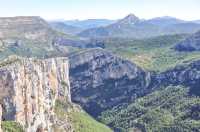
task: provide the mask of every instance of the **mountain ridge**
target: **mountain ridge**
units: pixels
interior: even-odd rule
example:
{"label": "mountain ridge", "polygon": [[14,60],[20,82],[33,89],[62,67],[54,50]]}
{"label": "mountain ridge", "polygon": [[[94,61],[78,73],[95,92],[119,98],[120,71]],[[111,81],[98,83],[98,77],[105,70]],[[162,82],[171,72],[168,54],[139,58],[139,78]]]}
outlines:
{"label": "mountain ridge", "polygon": [[[191,37],[187,34],[165,35],[162,31],[177,33],[182,32],[186,30],[192,32],[196,27],[194,23],[180,23],[175,19],[170,17],[159,18],[158,26],[161,20],[165,21],[172,18],[172,23],[178,23],[168,26],[161,25],[159,28],[156,24],[149,23],[132,14],[113,24],[98,28],[100,31],[99,35],[109,37],[114,33],[116,38],[87,38],[65,34],[62,30],[53,29],[48,23],[39,17],[24,17],[0,19],[0,37],[0,58],[8,58],[7,60],[0,62],[0,87],[3,103],[3,111],[2,126],[4,130],[15,122],[23,128],[31,129],[40,131],[45,130],[49,131],[49,122],[56,121],[53,126],[54,131],[69,130],[76,128],[71,131],[98,131],[96,132],[112,131],[107,127],[98,123],[88,115],[82,111],[81,107],[77,106],[71,102],[70,97],[72,101],[79,104],[90,114],[97,119],[102,113],[110,111],[115,117],[110,119],[110,112],[104,120],[112,120],[108,125],[120,132],[128,130],[135,131],[131,128],[136,125],[137,131],[159,131],[176,130],[173,126],[183,127],[187,130],[191,130],[198,131],[199,117],[199,107],[200,63],[198,50],[192,52],[175,50],[174,45],[181,43],[186,37],[185,44],[195,43],[197,48],[200,37],[198,32]],[[163,35],[158,37],[144,39],[126,38],[138,34],[137,38],[143,36],[147,38],[149,34],[156,35]],[[13,59],[7,56],[16,55],[27,57],[21,60],[18,57]],[[177,124],[177,119],[182,120],[181,124]],[[95,27],[90,34],[95,35]],[[162,128],[166,123],[170,128]],[[43,110],[38,110],[44,105]],[[50,115],[45,111],[51,111]],[[64,55],[64,60],[60,58]],[[65,96],[60,98],[58,95]],[[61,129],[57,127],[61,125]]]}
{"label": "mountain ridge", "polygon": [[68,25],[74,26],[77,27],[84,29],[86,29],[98,27],[106,26],[111,24],[115,22],[117,20],[102,19],[89,19],[85,20],[63,20],[62,22]]}
{"label": "mountain ridge", "polygon": [[156,18],[148,20],[140,20],[139,18],[132,14],[131,14],[127,16],[110,25],[103,27],[88,29],[85,30],[78,34],[79,36],[84,37],[99,38],[112,37],[116,37],[127,38],[125,37],[132,38],[137,38],[139,39],[153,37],[163,35],[167,35],[185,33],[193,33],[199,30],[200,30],[200,24],[184,21],[171,17],[164,17]]}
{"label": "mountain ridge", "polygon": [[126,24],[132,24],[132,25],[137,23],[140,22],[140,19],[136,16],[134,14],[130,14],[128,15],[124,18],[120,20],[118,20],[117,24],[123,24],[121,25]]}
{"label": "mountain ridge", "polygon": [[178,51],[200,51],[200,31],[198,31],[198,32],[185,39],[185,40],[177,44],[174,48]]}

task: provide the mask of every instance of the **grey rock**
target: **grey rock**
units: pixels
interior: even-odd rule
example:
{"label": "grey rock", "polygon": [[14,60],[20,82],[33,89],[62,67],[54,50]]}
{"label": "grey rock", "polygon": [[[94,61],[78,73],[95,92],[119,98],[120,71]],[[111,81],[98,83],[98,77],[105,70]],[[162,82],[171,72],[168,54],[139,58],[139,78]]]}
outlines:
{"label": "grey rock", "polygon": [[141,21],[138,17],[133,14],[129,14],[129,15],[122,19],[118,21],[118,25],[119,24],[125,25],[123,24],[127,25],[133,25],[140,22]]}
{"label": "grey rock", "polygon": [[148,89],[150,85],[151,79],[150,73],[144,71],[140,68],[128,61],[115,56],[108,52],[104,50],[98,49],[94,49],[96,50],[91,50],[69,57],[70,63],[70,81],[72,97],[72,100],[77,103],[81,104],[85,110],[94,116],[98,116],[101,111],[112,107],[121,103],[127,103],[134,100],[134,99],[147,93],[151,91],[151,89]]}
{"label": "grey rock", "polygon": [[[56,119],[54,111],[55,101],[59,99],[60,100],[71,102],[70,86],[68,76],[68,62],[67,58],[62,58],[42,60],[18,58],[9,59],[1,63],[0,72],[0,101],[2,108],[2,119],[7,121],[8,120],[16,121],[22,125],[26,132],[35,132],[40,129],[40,130],[51,131],[53,123],[51,118]],[[2,63],[7,63],[7,65],[3,65]]]}
{"label": "grey rock", "polygon": [[181,65],[174,68],[166,71],[162,73],[158,73],[148,72],[143,70],[134,64],[128,61],[122,59],[105,50],[95,49],[96,50],[91,50],[69,57],[70,63],[70,79],[72,98],[73,101],[81,105],[87,112],[96,117],[103,111],[118,105],[120,105],[132,102],[139,97],[145,96],[147,94],[159,89],[163,86],[176,85],[182,85],[190,87],[190,92],[195,95],[200,96],[200,92],[199,88],[200,84],[200,60],[193,62],[190,64]]}
{"label": "grey rock", "polygon": [[195,61],[189,64],[181,65],[177,66],[174,68],[166,71],[162,73],[157,75],[155,80],[156,80],[155,82],[160,85],[184,85],[191,88],[191,94],[197,95],[200,96],[200,88],[199,90],[200,82],[200,60],[196,61]]}
{"label": "grey rock", "polygon": [[200,51],[200,31],[198,32],[193,35],[189,37],[183,41],[179,43],[175,46],[175,49],[179,51]]}

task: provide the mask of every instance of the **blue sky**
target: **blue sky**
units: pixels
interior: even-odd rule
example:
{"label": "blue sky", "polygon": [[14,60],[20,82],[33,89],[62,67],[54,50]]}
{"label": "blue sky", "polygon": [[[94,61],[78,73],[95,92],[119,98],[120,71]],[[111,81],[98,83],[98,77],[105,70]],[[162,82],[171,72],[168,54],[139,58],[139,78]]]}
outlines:
{"label": "blue sky", "polygon": [[183,19],[187,20],[191,20],[200,19],[200,0],[1,0],[0,11],[0,17],[21,16],[40,16],[44,18],[49,20],[54,19],[90,19],[99,18],[118,19],[123,17],[129,14],[129,13],[133,13],[141,18],[149,19],[150,18],[162,16],[172,16]]}

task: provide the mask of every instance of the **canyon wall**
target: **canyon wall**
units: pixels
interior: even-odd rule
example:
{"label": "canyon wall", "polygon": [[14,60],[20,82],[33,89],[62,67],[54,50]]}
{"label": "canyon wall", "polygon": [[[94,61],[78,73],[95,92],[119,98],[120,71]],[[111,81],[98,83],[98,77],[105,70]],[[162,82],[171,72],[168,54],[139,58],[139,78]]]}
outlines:
{"label": "canyon wall", "polygon": [[175,85],[173,86],[182,85],[190,88],[190,93],[194,95],[200,95],[199,89],[200,83],[200,60],[193,62],[189,64],[180,65],[161,73],[148,72],[144,70],[132,63],[126,60],[124,60],[104,50],[95,49],[97,50],[88,51],[75,55],[69,57],[70,63],[70,78],[72,98],[73,101],[79,104],[89,113],[95,117],[98,117],[101,112],[110,108],[112,108],[120,104],[126,104],[132,102],[134,102],[136,98],[142,97],[162,87],[166,87],[170,85]]}
{"label": "canyon wall", "polygon": [[68,60],[65,58],[49,59],[43,60],[16,58],[11,60],[0,63],[0,101],[2,109],[2,115],[1,119],[4,121],[15,121],[21,124],[25,130],[25,131],[29,132],[44,131],[51,131],[51,127],[56,120],[54,110],[54,106],[57,99],[61,100],[71,102],[70,87],[68,76]]}
{"label": "canyon wall", "polygon": [[127,103],[133,101],[138,97],[142,96],[152,91],[153,90],[149,87],[151,82],[151,76],[150,72],[146,72],[139,67],[132,63],[126,60],[124,60],[116,56],[111,53],[104,50],[99,49],[96,49],[77,54],[69,57],[70,63],[70,81],[71,85],[72,101],[73,101],[81,105],[87,112],[95,117],[100,113],[105,110],[113,107],[119,104],[123,103]]}

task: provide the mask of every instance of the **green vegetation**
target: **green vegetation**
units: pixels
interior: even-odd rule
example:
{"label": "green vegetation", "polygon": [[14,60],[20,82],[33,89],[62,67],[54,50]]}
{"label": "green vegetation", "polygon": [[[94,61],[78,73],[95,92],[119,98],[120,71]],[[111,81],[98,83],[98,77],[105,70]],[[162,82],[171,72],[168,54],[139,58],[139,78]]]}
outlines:
{"label": "green vegetation", "polygon": [[20,59],[16,56],[9,56],[8,58],[2,61],[0,61],[0,67],[3,67],[14,63],[20,61]]}
{"label": "green vegetation", "polygon": [[55,111],[59,119],[63,120],[67,120],[71,123],[73,128],[74,128],[75,132],[112,132],[112,130],[106,126],[98,122],[88,115],[88,114],[81,110],[77,108],[70,103],[65,103],[58,100],[56,102]]}
{"label": "green vegetation", "polygon": [[55,107],[55,113],[57,114],[58,118],[63,119],[65,119],[67,114],[69,110],[73,110],[73,105],[71,103],[64,101],[66,102],[61,102],[60,100],[56,100]]}
{"label": "green vegetation", "polygon": [[173,49],[176,43],[180,42],[182,40],[188,36],[189,35],[168,35],[164,36],[161,36],[153,38],[145,39],[141,40],[125,39],[120,38],[120,39],[114,38],[116,39],[106,39],[105,42],[106,49],[110,50],[114,53],[137,64],[139,66],[147,70],[161,72],[166,70],[170,68],[172,68],[178,64],[188,63],[192,61],[200,58],[200,52],[178,52]]}
{"label": "green vegetation", "polygon": [[166,88],[161,88],[161,90],[158,90],[144,97],[138,99],[131,104],[127,105],[123,105],[115,107],[111,110],[106,111],[102,113],[102,114],[99,118],[102,122],[120,131],[128,131],[134,129],[139,129],[143,131],[152,132],[189,132],[193,131],[196,132],[200,131],[200,112],[199,114],[200,106],[200,98],[189,94],[190,89],[182,86],[170,86]]}
{"label": "green vegetation", "polygon": [[3,132],[24,132],[24,131],[21,125],[13,121],[2,121],[2,128]]}
{"label": "green vegetation", "polygon": [[71,112],[69,113],[70,121],[71,119],[76,132],[111,132],[111,129],[110,129],[104,125],[96,121],[86,113],[84,112]]}
{"label": "green vegetation", "polygon": [[[6,58],[11,55],[21,56],[22,57],[27,57],[42,58],[54,57],[65,56],[72,53],[77,52],[81,49],[80,48],[68,46],[54,45],[52,40],[51,42],[51,40],[43,42],[44,41],[39,41],[33,40],[23,39],[18,42],[19,41],[14,42],[15,38],[13,38],[13,42],[11,43],[7,42],[3,42],[5,43],[3,48],[0,47],[0,60],[2,60]],[[77,38],[73,38],[71,39],[75,39]],[[5,39],[4,41],[6,41]]]}

